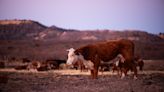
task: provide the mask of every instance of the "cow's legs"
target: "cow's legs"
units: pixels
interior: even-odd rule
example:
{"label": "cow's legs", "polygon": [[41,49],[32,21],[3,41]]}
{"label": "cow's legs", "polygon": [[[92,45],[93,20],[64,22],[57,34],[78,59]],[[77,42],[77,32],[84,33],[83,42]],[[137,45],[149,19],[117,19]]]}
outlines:
{"label": "cow's legs", "polygon": [[121,69],[118,68],[117,71],[117,75],[120,76],[121,74]]}
{"label": "cow's legs", "polygon": [[91,77],[92,79],[96,79],[98,75],[98,68],[93,68],[95,69],[91,70]]}
{"label": "cow's legs", "polygon": [[94,70],[94,79],[96,79],[98,75],[98,69],[94,69],[93,72]]}
{"label": "cow's legs", "polygon": [[121,68],[121,79],[123,79],[126,75],[127,73],[127,69],[125,68]]}
{"label": "cow's legs", "polygon": [[91,70],[91,78],[94,79],[94,70]]}
{"label": "cow's legs", "polygon": [[94,59],[95,63],[94,61],[94,65],[93,76],[94,79],[96,79],[98,75],[98,71],[100,63],[100,60],[97,55],[96,55]]}
{"label": "cow's legs", "polygon": [[137,75],[138,75],[136,66],[134,65],[133,65],[134,77],[133,75],[134,79],[137,79]]}

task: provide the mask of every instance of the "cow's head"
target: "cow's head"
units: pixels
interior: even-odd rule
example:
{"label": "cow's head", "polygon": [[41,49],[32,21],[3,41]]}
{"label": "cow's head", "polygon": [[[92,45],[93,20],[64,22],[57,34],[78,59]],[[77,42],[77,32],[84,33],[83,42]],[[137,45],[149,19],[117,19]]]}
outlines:
{"label": "cow's head", "polygon": [[77,50],[76,52],[75,49],[71,48],[67,50],[68,52],[68,53],[67,65],[73,65],[77,63],[79,61],[83,62],[82,63],[85,67],[86,68],[91,69],[92,70],[94,66],[93,62],[90,61],[92,60],[85,60],[83,56],[82,54],[81,56],[80,52],[79,54]]}
{"label": "cow's head", "polygon": [[67,50],[68,52],[68,56],[67,63],[68,65],[72,65],[76,63],[78,60],[78,55],[75,54],[75,49],[71,48]]}

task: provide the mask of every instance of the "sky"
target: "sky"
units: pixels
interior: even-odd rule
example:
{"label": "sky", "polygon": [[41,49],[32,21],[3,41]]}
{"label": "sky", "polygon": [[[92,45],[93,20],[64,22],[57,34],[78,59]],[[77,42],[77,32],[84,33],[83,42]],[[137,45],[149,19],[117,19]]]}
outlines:
{"label": "sky", "polygon": [[146,32],[158,34],[159,32],[163,32],[164,34],[164,0],[0,0],[0,20],[9,19],[25,19],[34,20],[39,22],[47,26],[50,26],[55,25],[55,26],[64,28],[68,29],[89,30],[98,30],[96,29],[102,30],[106,29],[113,30],[125,30],[130,29],[148,31]]}

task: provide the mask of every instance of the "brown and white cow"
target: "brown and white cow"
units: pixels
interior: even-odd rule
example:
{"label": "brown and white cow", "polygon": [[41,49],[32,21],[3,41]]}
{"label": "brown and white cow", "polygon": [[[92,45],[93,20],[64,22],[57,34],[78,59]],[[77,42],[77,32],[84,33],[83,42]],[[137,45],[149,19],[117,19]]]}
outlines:
{"label": "brown and white cow", "polygon": [[136,66],[133,60],[134,58],[134,43],[132,41],[123,39],[124,40],[111,41],[98,43],[96,44],[92,44],[81,47],[77,49],[76,50],[72,48],[67,51],[69,51],[68,55],[67,64],[75,64],[78,60],[82,60],[85,66],[86,67],[91,70],[91,78],[95,79],[96,77],[97,79],[99,64],[100,66],[100,61],[108,62],[109,61],[113,59],[119,54],[120,54],[125,58],[124,67],[124,73],[126,74],[128,70],[133,70],[134,72],[134,78],[137,78],[137,71]]}

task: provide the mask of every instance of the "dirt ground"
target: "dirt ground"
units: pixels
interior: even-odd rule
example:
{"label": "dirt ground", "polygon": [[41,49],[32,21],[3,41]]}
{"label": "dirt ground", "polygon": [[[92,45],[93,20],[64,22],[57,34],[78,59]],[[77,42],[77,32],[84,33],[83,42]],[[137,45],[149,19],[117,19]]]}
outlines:
{"label": "dirt ground", "polygon": [[[99,74],[98,79],[90,79],[90,72],[80,72],[80,70],[53,70],[42,72],[33,71],[21,70],[15,70],[11,68],[9,69],[0,69],[0,92],[164,92],[164,72],[162,65],[159,71],[157,68],[159,63],[156,64],[149,61],[147,65],[145,65],[145,69],[143,72],[139,72],[139,75],[137,80],[133,80],[132,75],[130,72],[124,79],[120,79],[120,78],[116,73],[108,72],[104,72],[103,75],[100,71]],[[155,66],[154,70],[150,69],[150,70],[148,69],[152,67],[153,64]],[[162,61],[162,63],[160,65],[164,63]]]}

